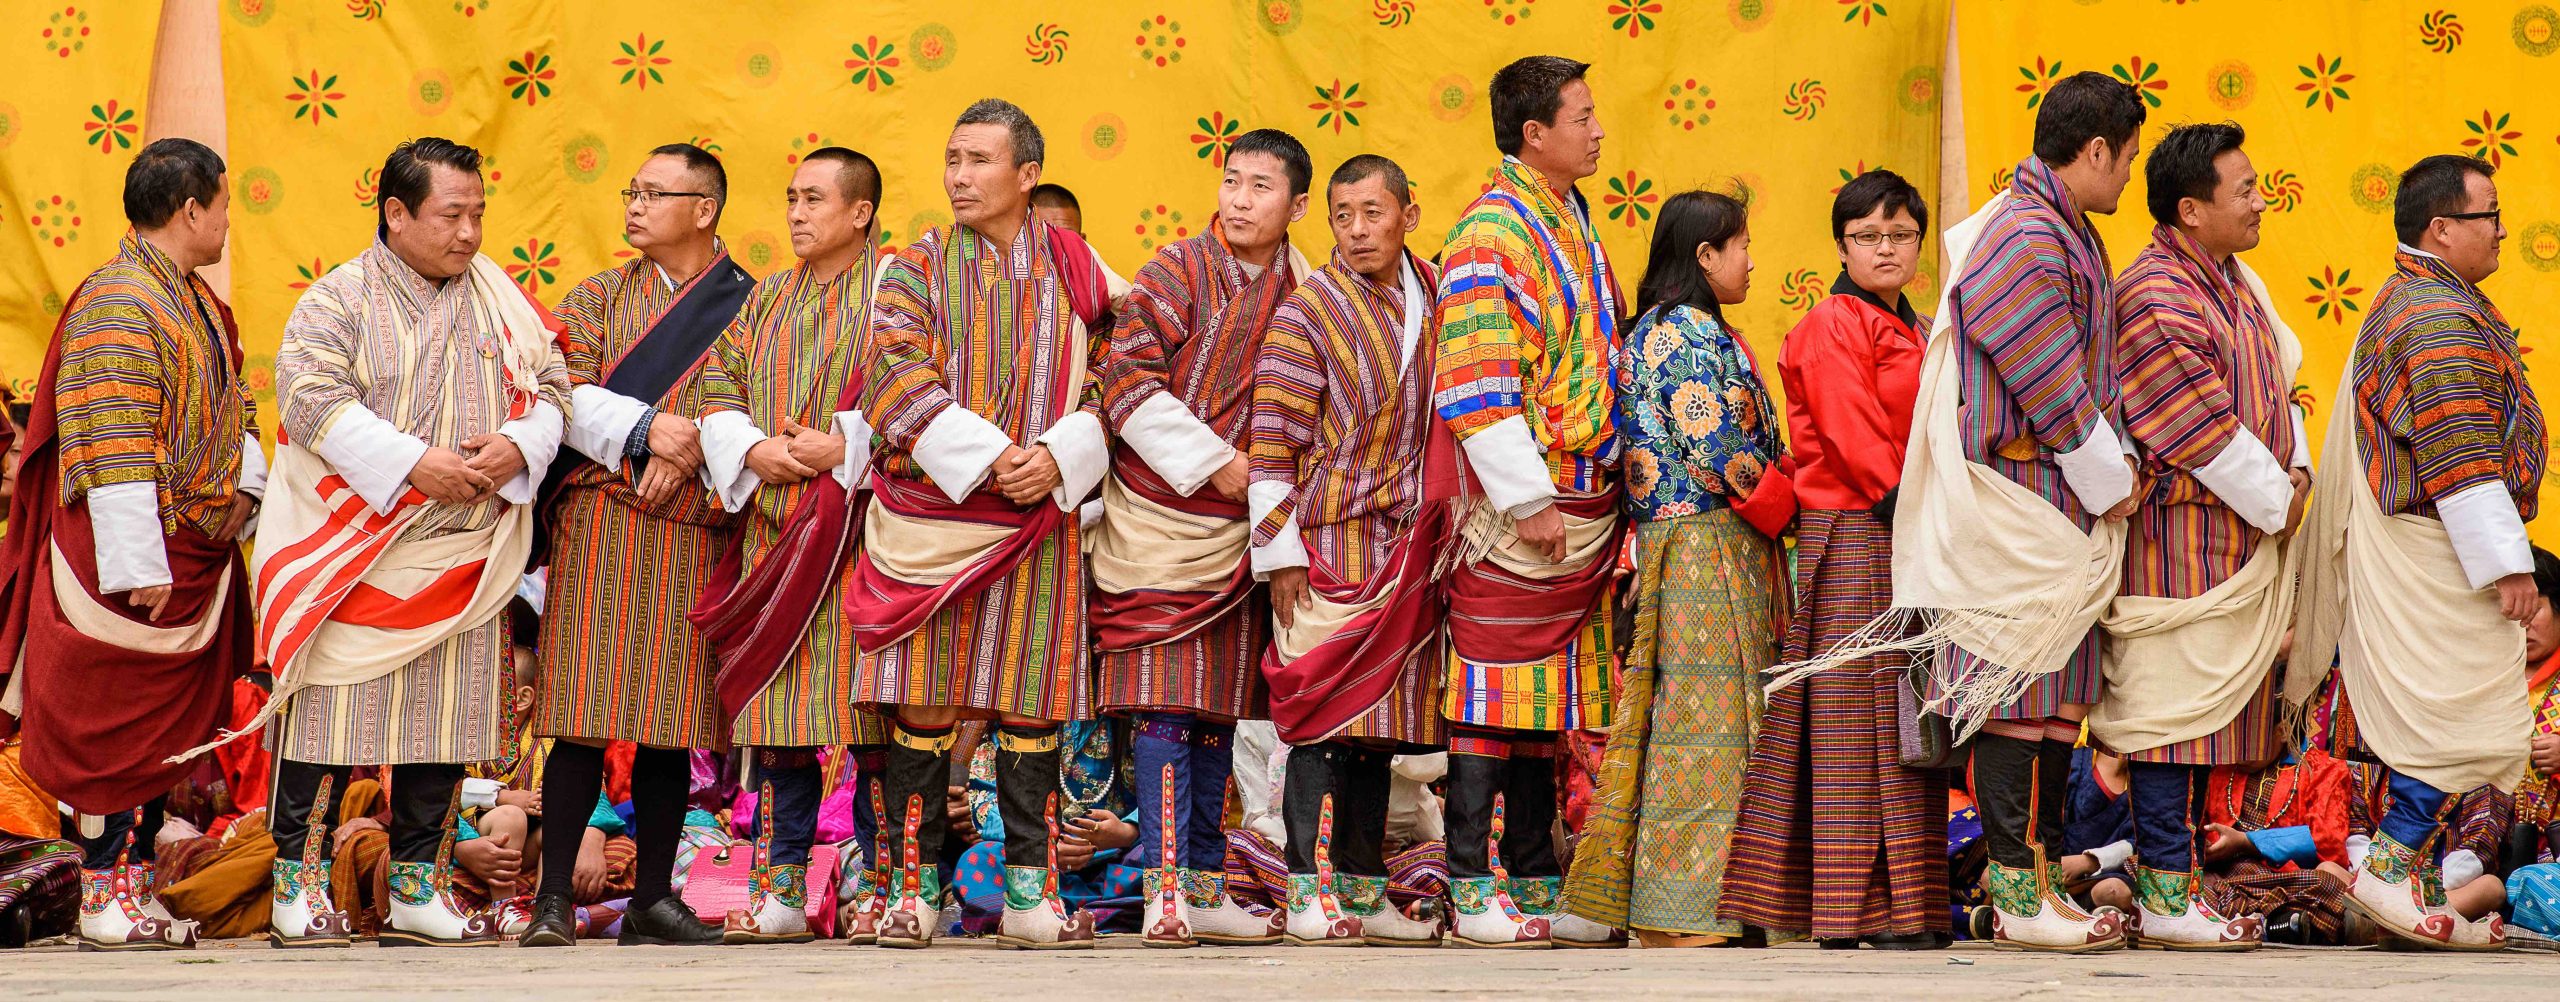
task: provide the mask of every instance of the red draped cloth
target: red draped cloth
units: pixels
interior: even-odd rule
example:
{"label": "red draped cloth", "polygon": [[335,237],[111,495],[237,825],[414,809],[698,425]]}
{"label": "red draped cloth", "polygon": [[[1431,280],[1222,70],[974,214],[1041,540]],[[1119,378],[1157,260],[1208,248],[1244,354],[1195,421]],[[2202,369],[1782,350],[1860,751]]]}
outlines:
{"label": "red draped cloth", "polygon": [[[93,541],[86,502],[62,508],[55,403],[63,324],[58,321],[39,379],[25,434],[26,444],[0,555],[0,672],[15,664],[26,674],[21,681],[24,768],[47,792],[84,814],[104,814],[131,809],[177,784],[194,766],[163,761],[211,738],[232,713],[231,683],[253,667],[250,583],[237,545],[184,528],[165,539],[172,594],[157,623],[122,596],[98,593]],[[77,589],[133,625],[162,628],[197,622],[208,614],[219,617],[219,627],[199,650],[163,654],[133,651],[72,628],[58,607],[52,552],[58,549]],[[219,318],[237,364],[237,328],[226,305]],[[227,572],[232,582],[220,609],[211,606]]]}
{"label": "red draped cloth", "polygon": [[[1116,594],[1097,587],[1090,590],[1089,623],[1098,651],[1124,651],[1177,640],[1196,632],[1233,610],[1250,594],[1254,582],[1249,558],[1239,558],[1234,574],[1210,591],[1135,590]],[[1247,505],[1205,489],[1186,497],[1176,492],[1142,460],[1127,453],[1125,444],[1112,469],[1125,489],[1154,503],[1189,514],[1238,521],[1248,516]]]}
{"label": "red draped cloth", "polygon": [[1389,596],[1381,606],[1355,616],[1325,640],[1283,664],[1276,644],[1265,648],[1261,668],[1270,690],[1269,711],[1281,740],[1293,745],[1323,740],[1351,725],[1389,697],[1407,662],[1428,648],[1442,621],[1447,600],[1443,587],[1430,576],[1447,537],[1448,505],[1426,503],[1407,537],[1400,540],[1388,565],[1359,585],[1346,584],[1320,556],[1310,551],[1308,586],[1328,601],[1354,606],[1376,599],[1383,589]]}

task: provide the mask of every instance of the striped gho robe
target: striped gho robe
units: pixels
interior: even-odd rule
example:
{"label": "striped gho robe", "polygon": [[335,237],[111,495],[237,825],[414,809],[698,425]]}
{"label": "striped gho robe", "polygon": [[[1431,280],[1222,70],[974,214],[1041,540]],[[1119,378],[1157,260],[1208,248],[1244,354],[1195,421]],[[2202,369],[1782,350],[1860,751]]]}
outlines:
{"label": "striped gho robe", "polygon": [[[832,279],[819,279],[803,262],[763,279],[716,344],[701,373],[705,472],[726,508],[742,512],[736,543],[742,572],[778,557],[784,526],[818,481],[765,485],[745,463],[746,450],[768,435],[779,434],[786,418],[820,431],[847,431],[848,462],[818,474],[858,484],[869,445],[867,431],[839,418],[835,409],[848,384],[861,378],[863,325],[869,313],[877,261],[868,253]],[[845,624],[840,581],[816,604],[798,646],[728,724],[735,744],[779,747],[881,742],[886,733],[874,715],[852,710],[854,639]]]}
{"label": "striped gho robe", "polygon": [[[277,358],[282,439],[256,549],[261,609],[260,648],[279,672],[278,697],[288,699],[270,744],[286,759],[328,765],[472,762],[500,757],[511,657],[504,611],[530,551],[531,504],[560,443],[570,390],[564,364],[528,297],[486,257],[443,283],[430,282],[379,241],[308,288],[287,322]],[[527,465],[489,497],[466,505],[431,501],[406,482],[409,472],[430,446],[461,452],[461,441],[491,431],[515,441]],[[386,542],[352,586],[337,580],[338,549],[363,549]],[[393,666],[387,653],[419,651]],[[300,679],[322,679],[295,692]]]}
{"label": "striped gho robe", "polygon": [[[1463,448],[1462,470],[1432,470],[1435,501],[1452,472],[1466,480],[1470,506],[1492,508],[1462,522],[1481,541],[1507,518],[1536,513],[1551,501],[1565,512],[1569,532],[1578,521],[1615,522],[1620,491],[1611,366],[1619,341],[1620,294],[1585,201],[1576,190],[1560,191],[1517,158],[1505,157],[1492,187],[1471,204],[1450,233],[1431,333],[1438,343],[1432,385],[1434,407]],[[1612,602],[1607,585],[1618,547],[1608,546],[1599,558],[1565,574],[1570,587],[1544,588],[1513,582],[1510,592],[1469,587],[1489,574],[1490,560],[1475,560],[1450,572],[1451,652],[1443,712],[1450,720],[1510,729],[1547,730],[1606,726],[1609,721]],[[1589,596],[1574,609],[1526,608],[1519,598]],[[1533,632],[1499,619],[1524,615],[1524,608],[1544,628]]]}
{"label": "striped gho robe", "polygon": [[[592,276],[571,290],[553,310],[573,395],[566,443],[589,461],[575,462],[544,499],[550,534],[550,567],[539,649],[543,696],[533,728],[538,735],[636,741],[660,747],[718,747],[725,729],[711,697],[713,666],[706,643],[685,617],[729,541],[737,520],[697,478],[688,477],[669,500],[651,504],[636,489],[649,458],[628,458],[631,439],[648,435],[647,422],[662,413],[689,422],[702,410],[706,388],[700,372],[756,281],[722,252],[682,285],[646,256]],[[664,391],[647,400],[619,390],[635,372],[673,378]],[[694,306],[671,313],[681,300]]]}
{"label": "striped gho robe", "polygon": [[[2129,528],[2122,595],[2184,599],[2199,595],[2231,578],[2286,523],[2293,489],[2286,470],[2311,465],[2305,430],[2291,399],[2291,380],[2269,320],[2231,261],[2215,262],[2192,238],[2164,224],[2116,283],[2115,364],[2121,390],[2123,424],[2140,450],[2147,493]],[[2272,754],[2276,736],[2272,702],[2276,679],[2269,664],[2243,667],[2266,677],[2235,721],[2203,737],[2150,749],[2120,749],[2138,761],[2207,765],[2260,761]]]}
{"label": "striped gho robe", "polygon": [[1320,647],[1293,654],[1274,644],[1263,663],[1275,681],[1272,712],[1285,740],[1301,743],[1330,735],[1440,745],[1446,732],[1436,704],[1445,656],[1439,626],[1446,609],[1429,577],[1441,541],[1415,531],[1424,507],[1424,452],[1438,420],[1429,403],[1435,344],[1427,329],[1437,269],[1407,252],[1397,285],[1377,283],[1337,257],[1300,284],[1274,315],[1256,359],[1251,446],[1254,571],[1261,576],[1285,567],[1305,567],[1318,598],[1344,604],[1377,603],[1372,621],[1340,623],[1334,635],[1365,631],[1339,652]]}
{"label": "striped gho robe", "polygon": [[[1966,456],[2038,494],[2085,528],[2099,516],[2082,503],[2086,484],[2111,482],[2129,482],[2123,438],[2116,430],[2115,326],[2112,272],[2103,242],[2050,167],[2031,155],[2015,171],[2006,206],[1985,224],[1954,292],[1953,326],[1963,407],[1959,421]],[[2065,702],[2093,702],[2100,686],[2097,632],[2094,628],[2068,666],[2041,679],[1992,719],[2039,719],[2053,715]],[[1959,647],[1938,667],[1939,679],[1964,678],[1984,663]]]}
{"label": "striped gho robe", "polygon": [[[50,346],[28,420],[23,458],[0,558],[7,575],[0,617],[0,678],[18,699],[0,701],[0,733],[12,714],[24,722],[24,768],[50,796],[88,815],[126,811],[165,791],[193,768],[163,760],[210,737],[229,719],[232,679],[252,670],[252,617],[239,540],[222,534],[235,507],[255,504],[267,476],[231,313],[206,283],[138,234],[127,232],[112,258],[74,290]],[[166,584],[171,598],[157,621],[128,602],[131,590]]]}
{"label": "striped gho robe", "polygon": [[[2358,336],[2354,381],[2358,447],[2383,514],[2443,518],[2463,552],[2464,520],[2442,508],[2470,492],[2503,491],[2519,525],[2511,541],[2522,543],[2520,524],[2534,519],[2547,455],[2546,419],[2527,377],[2516,332],[2486,295],[2438,258],[2403,247],[2396,258],[2394,275],[2383,284]],[[2530,573],[2529,548],[2502,549],[2505,563],[2475,572]]]}
{"label": "striped gho robe", "polygon": [[[886,440],[856,575],[874,566],[884,494],[929,491],[949,508],[912,517],[916,521],[970,524],[976,508],[1009,513],[1020,524],[1052,523],[1011,566],[962,592],[947,593],[913,628],[888,629],[886,643],[860,651],[854,699],[861,704],[947,706],[1051,720],[1085,719],[1092,714],[1085,564],[1072,511],[1098,485],[1108,462],[1092,370],[1100,336],[1077,333],[1081,322],[1069,290],[1074,273],[1099,269],[1081,240],[1054,238],[1049,226],[1027,216],[1007,247],[963,226],[928,230],[887,263],[876,299],[863,372],[864,411]],[[1063,485],[1027,509],[993,494],[993,464],[1007,447],[1050,446]],[[901,539],[896,544],[911,550],[934,541]],[[1039,505],[1051,505],[1065,516],[1039,514]],[[1061,261],[1060,253],[1082,254],[1084,262]]]}
{"label": "striped gho robe", "polygon": [[[1228,720],[1263,716],[1259,660],[1269,639],[1267,604],[1251,577],[1245,546],[1247,506],[1208,487],[1212,475],[1244,450],[1252,403],[1255,352],[1275,310],[1303,276],[1293,248],[1283,242],[1266,269],[1248,269],[1214,231],[1165,246],[1139,271],[1101,356],[1097,376],[1115,443],[1103,522],[1094,530],[1092,619],[1099,647],[1099,711],[1182,711]],[[1201,559],[1182,560],[1174,553],[1207,550]]]}

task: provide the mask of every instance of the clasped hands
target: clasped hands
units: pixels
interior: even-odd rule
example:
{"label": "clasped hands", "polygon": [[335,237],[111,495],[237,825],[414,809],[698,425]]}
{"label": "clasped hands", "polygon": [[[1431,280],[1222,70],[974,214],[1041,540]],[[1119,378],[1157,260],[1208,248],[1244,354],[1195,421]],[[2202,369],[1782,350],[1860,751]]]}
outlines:
{"label": "clasped hands", "polygon": [[499,487],[527,468],[524,456],[513,440],[502,434],[488,431],[462,440],[458,450],[431,446],[422,454],[408,475],[409,484],[432,501],[456,505],[475,504],[492,497]]}

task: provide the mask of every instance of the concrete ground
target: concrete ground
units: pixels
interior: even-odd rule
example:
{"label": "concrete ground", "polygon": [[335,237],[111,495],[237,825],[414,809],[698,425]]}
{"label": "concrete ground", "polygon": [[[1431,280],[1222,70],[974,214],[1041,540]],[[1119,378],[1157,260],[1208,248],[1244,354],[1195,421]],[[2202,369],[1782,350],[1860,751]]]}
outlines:
{"label": "concrete ground", "polygon": [[573,950],[387,950],[364,945],[345,951],[279,952],[251,940],[207,944],[193,953],[84,954],[62,947],[0,953],[0,1000],[183,999],[193,1002],[299,1002],[329,999],[429,998],[524,1002],[684,999],[688,1002],[1001,999],[1017,1002],[1357,999],[1612,999],[1644,998],[1921,1000],[2134,998],[2188,1002],[2274,1002],[2295,999],[2487,1000],[2549,996],[2560,955],[2521,953],[2478,955],[2268,950],[2242,957],[2144,952],[2082,957],[2034,957],[1967,946],[1939,953],[1828,953],[1801,946],[1764,950],[1494,951],[1265,948],[1150,951],[1123,938],[1081,955],[1005,952],[986,942],[955,941],[921,953],[826,945],[748,948],[618,948],[598,942]]}

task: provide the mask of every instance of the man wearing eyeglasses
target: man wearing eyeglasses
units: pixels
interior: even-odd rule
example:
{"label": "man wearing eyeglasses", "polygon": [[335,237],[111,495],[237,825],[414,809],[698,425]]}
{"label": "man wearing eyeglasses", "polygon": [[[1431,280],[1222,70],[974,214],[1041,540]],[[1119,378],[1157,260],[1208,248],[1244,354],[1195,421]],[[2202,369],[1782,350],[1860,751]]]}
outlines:
{"label": "man wearing eyeglasses", "polygon": [[[2427,848],[2448,795],[2487,785],[2509,790],[2527,768],[2532,718],[2523,686],[2525,623],[2539,606],[2525,524],[2535,516],[2547,447],[2543,414],[2525,376],[2517,335],[2479,285],[2498,268],[2502,226],[2492,163],[2459,155],[2426,157],[2402,175],[2395,200],[2396,268],[2368,312],[2337,398],[2311,519],[2304,530],[2308,554],[2294,663],[2316,669],[2337,649],[2337,670],[2363,742],[2390,770],[2390,805],[2349,888],[2347,905],[2398,938],[2435,949],[2494,950],[2504,947],[2505,927],[2495,913],[2473,922],[2444,906],[2443,866]],[[2288,697],[2300,702],[2320,678],[2288,679]]]}
{"label": "man wearing eyeglasses", "polygon": [[2221,915],[2197,893],[2198,848],[2190,794],[2200,773],[2215,765],[2268,761],[2277,751],[2271,671],[2290,623],[2291,580],[2282,571],[2286,542],[2298,525],[2310,490],[2309,450],[2290,394],[2301,348],[2268,299],[2264,285],[2236,255],[2258,246],[2264,203],[2237,124],[2178,126],[2150,151],[2145,170],[2154,238],[2116,282],[2116,368],[2126,430],[2141,453],[2139,507],[2129,521],[2122,589],[2100,622],[2110,635],[2105,690],[2088,723],[2096,743],[2127,758],[2137,861],[2132,871],[2141,941],[2186,950],[2248,950],[2260,945],[2262,919]]}
{"label": "man wearing eyeglasses", "polygon": [[[726,254],[715,233],[726,202],[726,173],[719,161],[701,147],[680,143],[655,148],[623,192],[625,239],[641,256],[582,281],[553,310],[573,391],[565,439],[576,461],[556,466],[543,493],[540,520],[548,530],[550,566],[540,655],[542,697],[534,730],[556,739],[543,770],[543,802],[574,818],[598,799],[605,743],[622,739],[639,744],[632,771],[640,874],[620,940],[626,944],[718,942],[720,931],[697,920],[668,887],[691,778],[688,749],[719,747],[724,728],[712,700],[713,663],[706,643],[684,617],[721,555],[736,520],[701,482],[702,452],[693,420],[704,398],[701,362],[755,287],[755,280]],[[533,922],[519,941],[526,946],[569,946],[576,942],[571,893],[580,840],[558,836],[545,841]]]}

